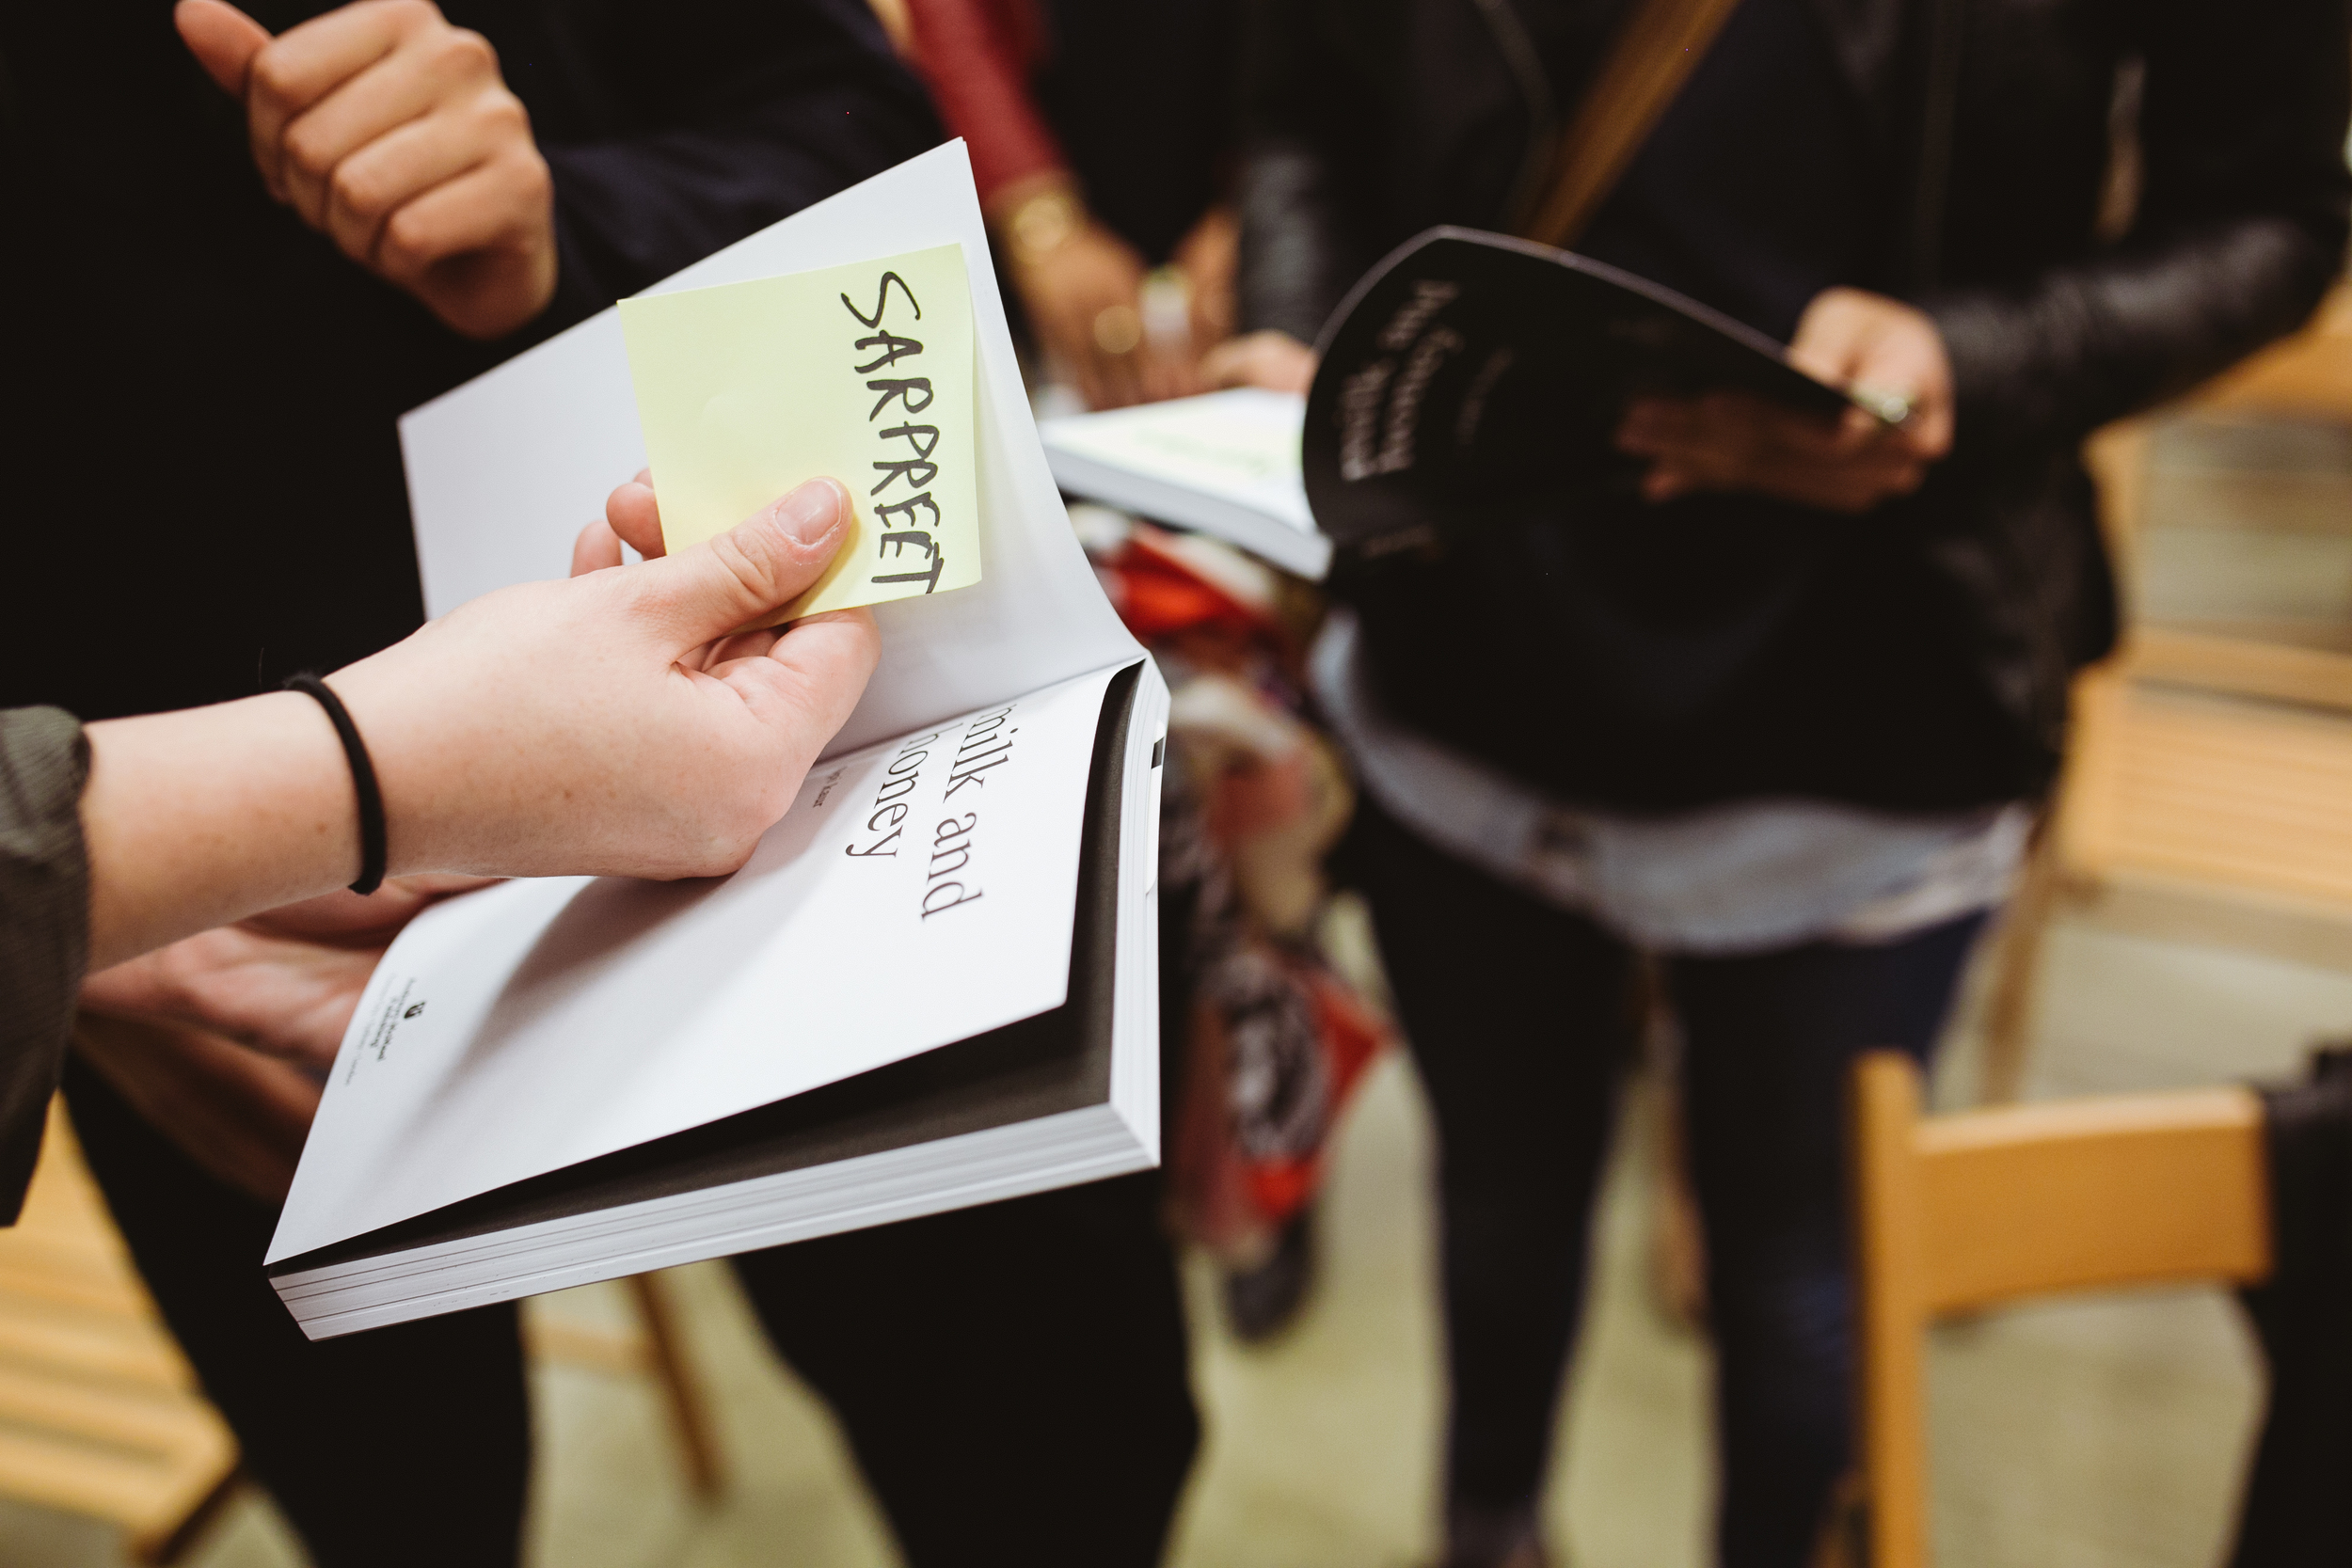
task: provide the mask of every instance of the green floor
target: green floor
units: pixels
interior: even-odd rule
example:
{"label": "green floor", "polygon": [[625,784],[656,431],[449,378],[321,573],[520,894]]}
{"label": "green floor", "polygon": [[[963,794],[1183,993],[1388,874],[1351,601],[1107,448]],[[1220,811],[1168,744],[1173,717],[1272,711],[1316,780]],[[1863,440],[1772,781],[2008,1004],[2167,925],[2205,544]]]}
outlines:
{"label": "green floor", "polygon": [[[1410,1073],[1393,1060],[1374,1075],[1343,1132],[1327,1197],[1323,1288],[1293,1333],[1268,1350],[1241,1349],[1216,1331],[1201,1275],[1193,1277],[1199,1385],[1210,1434],[1177,1528],[1171,1560],[1184,1568],[1404,1568],[1430,1550],[1438,1410],[1424,1125]],[[2177,1291],[2072,1302],[1997,1314],[1942,1333],[1933,1353],[1936,1533],[1947,1568],[2194,1568],[2215,1562],[2258,1396],[2259,1370],[2228,1303],[2211,1292]],[[559,1367],[538,1374],[544,1454],[532,1531],[539,1568],[717,1568],[737,1563],[880,1568],[894,1557],[820,1408],[765,1354],[723,1270],[707,1265],[685,1274],[693,1340],[720,1402],[733,1482],[716,1508],[689,1498],[651,1390],[636,1378]],[[1568,1408],[1549,1515],[1575,1568],[1677,1568],[1705,1561],[1708,1488],[1705,1346],[1654,1310],[1642,1264],[1645,1132],[1638,1111],[1622,1139],[1604,1216],[1597,1293]],[[2352,975],[2060,923],[2053,934],[2030,1087],[2037,1096],[2122,1090],[2288,1070],[2312,1034],[2352,1027]],[[121,1560],[107,1531],[72,1519],[0,1505],[0,1568],[81,1568]],[[233,1508],[190,1560],[199,1568],[277,1568],[301,1560],[264,1502],[249,1498]],[[533,1308],[593,1320],[618,1312],[619,1298],[601,1287],[548,1300]],[[1964,1017],[1946,1060],[1945,1093],[1963,1093],[1974,1066]]]}

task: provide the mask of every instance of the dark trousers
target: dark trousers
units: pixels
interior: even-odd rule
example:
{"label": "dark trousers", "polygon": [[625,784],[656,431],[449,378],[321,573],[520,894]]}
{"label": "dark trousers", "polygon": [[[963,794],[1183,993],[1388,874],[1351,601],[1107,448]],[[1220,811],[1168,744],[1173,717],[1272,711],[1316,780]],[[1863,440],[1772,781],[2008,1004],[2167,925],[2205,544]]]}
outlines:
{"label": "dark trousers", "polygon": [[[1560,1386],[1582,1306],[1592,1211],[1618,1080],[1633,1037],[1629,1000],[1634,954],[1589,921],[1533,900],[1443,855],[1390,820],[1367,813],[1359,867],[1398,1006],[1438,1125],[1443,1284],[1453,1403],[1448,1447],[1449,1494],[1455,1503],[1495,1512],[1530,1504],[1542,1484]],[[1832,1485],[1851,1457],[1851,1342],[1842,1129],[1847,1068],[1860,1051],[1892,1046],[1927,1060],[1981,917],[1971,916],[1883,945],[1812,944],[1752,957],[1670,959],[1665,975],[1684,1033],[1683,1092],[1694,1183],[1705,1224],[1721,1463],[1719,1560],[1731,1568],[1796,1568],[1806,1560]]]}
{"label": "dark trousers", "polygon": [[[1156,1227],[1153,1181],[1130,1178],[744,1256],[736,1266],[775,1346],[833,1404],[914,1568],[1153,1568],[1198,1438],[1173,1260]],[[515,1307],[498,1306],[313,1343],[304,1338],[261,1270],[275,1211],[209,1178],[128,1107],[95,1072],[75,1062],[68,1067],[68,1103],[92,1169],[165,1317],[243,1445],[247,1471],[268,1487],[321,1568],[512,1568],[517,1558],[531,1454],[530,1418]]]}

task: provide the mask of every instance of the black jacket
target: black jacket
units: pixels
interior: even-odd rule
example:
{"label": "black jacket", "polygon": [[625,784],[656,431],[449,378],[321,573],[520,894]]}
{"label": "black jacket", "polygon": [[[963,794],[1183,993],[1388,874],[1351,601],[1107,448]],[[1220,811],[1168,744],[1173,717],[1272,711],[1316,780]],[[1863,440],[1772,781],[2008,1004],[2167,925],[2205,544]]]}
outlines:
{"label": "black jacket", "polygon": [[[5,513],[11,559],[0,571],[0,705],[48,701],[92,718],[241,697],[304,668],[333,669],[412,630],[421,612],[394,420],[404,411],[722,245],[931,145],[939,135],[920,87],[894,58],[864,0],[445,0],[446,14],[491,40],[554,174],[560,267],[557,299],[532,325],[495,344],[461,340],[404,293],[371,277],[264,195],[246,146],[241,109],[203,75],[177,39],[167,0],[14,0],[0,8],[0,281],[10,402],[0,426],[0,470],[14,475]],[[275,31],[329,8],[300,0],[246,7]]]}
{"label": "black jacket", "polygon": [[2231,1568],[2332,1568],[2352,1560],[2352,1048],[2341,1044],[2315,1053],[2308,1082],[2264,1089],[2272,1234],[2272,1275],[2241,1295],[2263,1347],[2269,1370],[2265,1420],[2249,1470]]}
{"label": "black jacket", "polygon": [[[1559,788],[1627,807],[1676,807],[1758,793],[1818,794],[1895,808],[1940,808],[2039,792],[2056,767],[2071,672],[2113,644],[2113,593],[2076,449],[2098,425],[2186,388],[2303,321],[2339,269],[2346,230],[2347,41],[2344,0],[2284,0],[2248,8],[2187,0],[1809,0],[1826,31],[1884,191],[1864,275],[1848,282],[1919,302],[1939,323],[1958,381],[1958,448],[1922,494],[1853,525],[1816,519],[1848,601],[1878,594],[1903,623],[1937,622],[1937,647],[1917,652],[1902,680],[1860,681],[1810,706],[1731,692],[1699,720],[1721,743],[1561,709],[1563,727],[1602,736],[1602,749],[1661,759],[1631,772],[1499,738],[1508,715],[1462,697],[1468,673],[1398,649],[1381,672],[1406,718]],[[1502,230],[1541,186],[1544,155],[1623,10],[1623,0],[1265,0],[1245,85],[1243,321],[1311,340],[1347,284],[1394,243],[1440,221]],[[2135,112],[2141,172],[2137,208],[2120,235],[2097,231],[2110,160],[2110,122]],[[1817,684],[1872,662],[1874,644],[1859,630],[1821,637],[1803,677]],[[1882,719],[1909,713],[1916,732],[1879,740]],[[1900,577],[1917,593],[1879,592]]]}

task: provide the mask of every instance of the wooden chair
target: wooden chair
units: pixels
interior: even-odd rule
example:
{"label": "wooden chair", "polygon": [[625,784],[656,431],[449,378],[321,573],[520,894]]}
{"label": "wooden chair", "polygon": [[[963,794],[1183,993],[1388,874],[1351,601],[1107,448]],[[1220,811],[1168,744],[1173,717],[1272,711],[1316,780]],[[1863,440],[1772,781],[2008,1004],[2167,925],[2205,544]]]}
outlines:
{"label": "wooden chair", "polygon": [[724,1475],[714,1417],[687,1353],[687,1334],[662,1274],[641,1274],[621,1281],[633,1311],[634,1323],[624,1329],[592,1327],[526,1308],[523,1322],[527,1350],[533,1359],[583,1367],[617,1375],[650,1378],[661,1401],[691,1490],[699,1497],[714,1500],[724,1489]]}
{"label": "wooden chair", "polygon": [[[114,1523],[123,1530],[126,1550],[137,1562],[168,1563],[179,1558],[237,1485],[239,1457],[234,1437],[202,1394],[136,1274],[58,1104],[53,1106],[40,1161],[20,1223],[0,1232],[0,1495]],[[712,1419],[685,1354],[682,1329],[659,1275],[640,1275],[627,1282],[637,1323],[629,1329],[600,1331],[527,1312],[525,1336],[532,1355],[654,1379],[676,1433],[689,1482],[699,1497],[715,1496],[723,1483]]]}
{"label": "wooden chair", "polygon": [[1855,1067],[1851,1130],[1859,1306],[1862,1504],[1834,1553],[1869,1568],[1927,1568],[1929,1497],[1924,1417],[1924,1335],[1932,1321],[2024,1297],[2157,1282],[2254,1282],[2269,1272],[2268,1200],[2261,1104],[2249,1090],[2234,1087],[2010,1106],[1923,1118],[1919,1075],[1908,1056],[1876,1052]]}
{"label": "wooden chair", "polygon": [[2301,911],[2320,930],[2312,958],[2352,968],[2352,715],[2203,694],[2137,679],[2129,669],[2092,675],[2077,688],[2079,737],[2054,834],[2060,873],[2085,882],[2226,890],[2241,904],[2265,907],[2283,918]]}
{"label": "wooden chair", "polygon": [[238,1461],[235,1440],[207,1402],[149,1299],[82,1161],[60,1106],[53,1105],[40,1162],[19,1225],[0,1233],[0,1492],[37,1504],[112,1521],[122,1528],[131,1556],[143,1562],[171,1562],[233,1485]]}
{"label": "wooden chair", "polygon": [[1999,936],[1986,1014],[1982,1100],[1996,1104],[2014,1099],[2020,1085],[2047,920],[2062,903],[2116,926],[2175,940],[2216,942],[2336,969],[2352,969],[2352,700],[2334,709],[2312,701],[2270,701],[2153,678],[2129,660],[2086,673],[2077,683],[2065,776]]}

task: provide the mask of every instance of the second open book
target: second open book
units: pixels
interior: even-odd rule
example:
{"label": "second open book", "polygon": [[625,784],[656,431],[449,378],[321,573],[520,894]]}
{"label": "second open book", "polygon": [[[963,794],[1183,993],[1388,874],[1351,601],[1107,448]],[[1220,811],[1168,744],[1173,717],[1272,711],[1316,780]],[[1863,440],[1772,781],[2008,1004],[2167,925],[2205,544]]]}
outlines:
{"label": "second open book", "polygon": [[[950,245],[963,246],[973,305],[981,577],[973,587],[880,606],[882,663],[854,715],[747,865],[731,878],[682,884],[558,878],[507,883],[430,910],[395,942],[371,982],[342,1049],[267,1259],[272,1283],[314,1338],[1146,1167],[1157,1160],[1156,825],[1167,690],[1106,603],[1071,531],[1028,412],[961,144],[930,152],[738,244],[660,286],[664,291],[739,281]],[[557,575],[580,527],[645,461],[620,325],[610,310],[406,417],[402,430],[428,609],[437,614],[505,583]]]}

